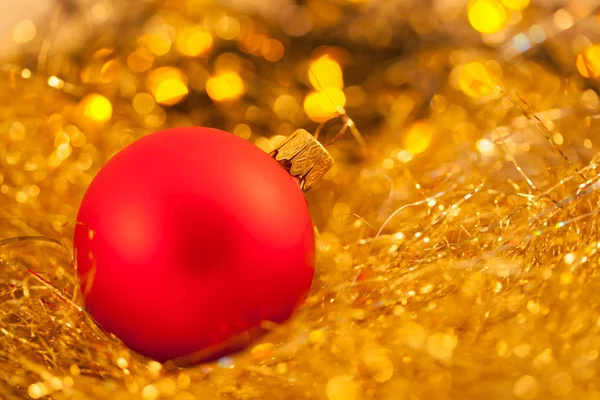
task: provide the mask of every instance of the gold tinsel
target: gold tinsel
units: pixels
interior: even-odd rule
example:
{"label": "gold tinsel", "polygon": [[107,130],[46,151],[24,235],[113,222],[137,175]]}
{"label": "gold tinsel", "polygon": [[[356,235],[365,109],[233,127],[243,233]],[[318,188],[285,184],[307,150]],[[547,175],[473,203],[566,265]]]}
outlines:
{"label": "gold tinsel", "polygon": [[[21,50],[3,61],[0,86],[0,398],[109,399],[321,399],[326,400],[545,399],[600,400],[600,237],[597,221],[600,208],[599,141],[597,78],[600,74],[600,25],[593,1],[455,0],[442,1],[310,0],[297,5],[290,2],[133,1],[125,8],[117,1],[102,0],[78,9],[77,3],[61,2],[47,19],[19,22],[10,33]],[[319,124],[344,109],[357,128],[330,148],[337,164],[307,196],[318,233],[317,273],[311,297],[289,322],[281,326],[265,325],[270,332],[244,351],[209,364],[181,368],[144,359],[98,328],[86,313],[71,265],[73,227],[78,204],[92,177],[109,157],[141,136],[170,126],[199,125],[226,129],[269,152],[299,126],[314,132]],[[84,45],[66,46],[68,37],[76,37]]]}

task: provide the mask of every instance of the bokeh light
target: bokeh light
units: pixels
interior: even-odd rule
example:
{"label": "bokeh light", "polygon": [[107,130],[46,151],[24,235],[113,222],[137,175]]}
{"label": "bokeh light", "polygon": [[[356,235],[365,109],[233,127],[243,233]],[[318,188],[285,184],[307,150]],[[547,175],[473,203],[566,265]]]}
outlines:
{"label": "bokeh light", "polygon": [[188,94],[188,90],[186,85],[182,81],[178,79],[166,79],[160,83],[156,89],[154,94],[157,102],[163,104],[168,105],[172,105],[178,103],[182,99]]}
{"label": "bokeh light", "polygon": [[197,57],[207,55],[213,47],[213,37],[202,28],[186,29],[178,36],[176,43],[178,50],[184,55],[192,57]]}
{"label": "bokeh light", "polygon": [[525,9],[530,3],[530,0],[500,0],[502,4],[508,8],[513,10],[518,11]]}
{"label": "bokeh light", "polygon": [[186,97],[189,92],[187,85],[187,78],[180,69],[171,67],[161,67],[151,72],[148,77],[148,86],[156,101],[161,104],[168,105],[173,105],[179,102]]}
{"label": "bokeh light", "polygon": [[13,29],[12,35],[15,42],[22,44],[27,43],[34,39],[36,35],[36,27],[34,23],[30,20],[26,19],[19,22]]}
{"label": "bokeh light", "polygon": [[129,55],[127,59],[127,64],[130,69],[134,72],[144,72],[148,70],[152,67],[154,60],[154,56],[148,49],[144,48],[138,48]]}
{"label": "bokeh light", "polygon": [[219,73],[209,78],[206,84],[206,91],[210,98],[217,102],[237,100],[243,96],[245,89],[244,81],[242,79],[237,73],[230,71]]}
{"label": "bokeh light", "polygon": [[584,50],[577,56],[576,65],[577,69],[581,75],[587,78],[595,78],[600,77],[600,45],[594,45]]}
{"label": "bokeh light", "polygon": [[106,123],[111,119],[113,110],[111,102],[105,97],[99,94],[89,94],[81,100],[80,105],[83,111],[83,115],[93,121],[99,123]]}
{"label": "bokeh light", "polygon": [[495,88],[496,84],[490,73],[484,64],[477,62],[471,62],[463,66],[459,76],[459,85],[463,92],[470,96],[475,98],[484,96],[490,94]]}
{"label": "bokeh light", "polygon": [[239,35],[240,31],[240,24],[236,18],[229,17],[223,14],[218,20],[215,25],[215,30],[218,36],[223,39],[228,40],[233,40]]}
{"label": "bokeh light", "polygon": [[482,155],[489,156],[493,154],[494,152],[495,147],[494,143],[490,140],[486,138],[482,138],[482,139],[477,140],[475,144],[476,148]]}
{"label": "bokeh light", "polygon": [[282,43],[275,39],[268,39],[270,40],[263,41],[261,47],[261,55],[267,60],[273,62],[277,62],[283,57],[285,49]]}
{"label": "bokeh light", "polygon": [[406,151],[413,155],[423,153],[429,146],[433,136],[433,130],[428,121],[426,120],[419,120],[414,123],[406,134],[404,141]]}
{"label": "bokeh light", "polygon": [[138,93],[133,99],[132,103],[135,110],[137,112],[140,114],[145,115],[149,114],[155,107],[155,100],[150,94],[146,93]]}
{"label": "bokeh light", "polygon": [[308,73],[309,80],[311,84],[315,89],[319,90],[332,88],[341,89],[344,87],[343,74],[340,65],[330,56],[326,54],[313,61],[310,61]]}
{"label": "bokeh light", "polygon": [[494,33],[504,28],[507,22],[507,14],[503,5],[496,0],[470,0],[468,8],[468,18],[472,27],[479,32],[484,33]]}
{"label": "bokeh light", "polygon": [[345,106],[346,100],[343,91],[337,88],[327,88],[322,91],[313,91],[307,95],[304,101],[304,110],[310,119],[317,122],[322,122],[330,118],[342,108]]}

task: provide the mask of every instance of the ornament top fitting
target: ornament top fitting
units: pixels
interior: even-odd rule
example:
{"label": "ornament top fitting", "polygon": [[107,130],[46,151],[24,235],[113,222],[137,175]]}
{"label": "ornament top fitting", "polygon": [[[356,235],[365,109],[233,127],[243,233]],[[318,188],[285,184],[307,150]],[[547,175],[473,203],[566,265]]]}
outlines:
{"label": "ornament top fitting", "polygon": [[312,135],[307,131],[303,129],[298,129],[291,135],[276,149],[270,153],[291,175],[298,179],[302,190],[306,191],[312,186],[332,167],[334,162],[332,157],[322,144]]}

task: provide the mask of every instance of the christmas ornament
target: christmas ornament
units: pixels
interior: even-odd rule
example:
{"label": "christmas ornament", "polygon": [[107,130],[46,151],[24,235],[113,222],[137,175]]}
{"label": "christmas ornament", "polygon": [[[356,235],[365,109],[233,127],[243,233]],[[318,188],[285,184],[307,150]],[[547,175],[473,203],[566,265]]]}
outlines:
{"label": "christmas ornament", "polygon": [[79,277],[88,310],[100,325],[138,352],[162,361],[180,358],[206,359],[243,345],[259,328],[262,321],[284,322],[305,297],[311,285],[314,269],[314,239],[312,223],[301,188],[308,189],[333,164],[330,155],[307,131],[299,130],[270,156],[243,139],[215,129],[186,127],[166,130],[145,137],[127,147],[107,162],[89,186],[80,207],[74,242]]}

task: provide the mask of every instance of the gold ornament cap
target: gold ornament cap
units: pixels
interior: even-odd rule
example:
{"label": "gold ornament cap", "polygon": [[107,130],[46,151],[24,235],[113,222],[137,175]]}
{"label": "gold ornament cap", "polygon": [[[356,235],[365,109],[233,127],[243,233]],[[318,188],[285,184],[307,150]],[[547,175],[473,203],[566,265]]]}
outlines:
{"label": "gold ornament cap", "polygon": [[333,166],[334,162],[332,157],[322,144],[312,135],[307,131],[303,129],[298,129],[291,135],[276,149],[269,154],[276,160],[293,176],[298,179],[302,190],[306,191],[311,187]]}

